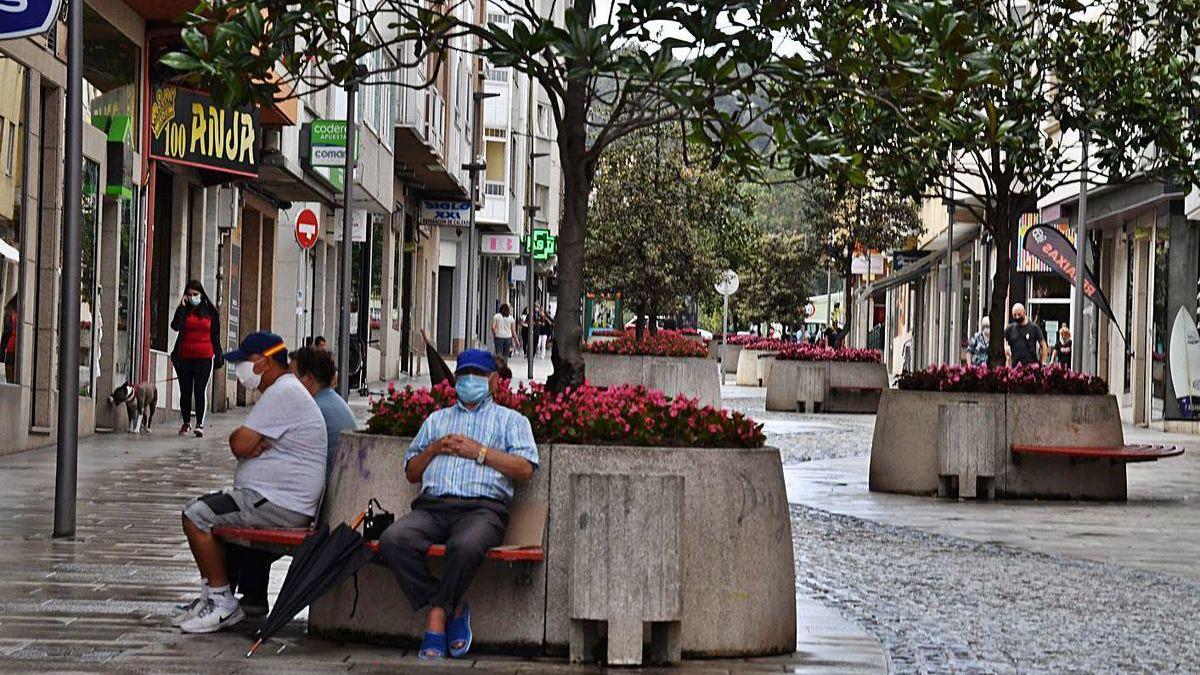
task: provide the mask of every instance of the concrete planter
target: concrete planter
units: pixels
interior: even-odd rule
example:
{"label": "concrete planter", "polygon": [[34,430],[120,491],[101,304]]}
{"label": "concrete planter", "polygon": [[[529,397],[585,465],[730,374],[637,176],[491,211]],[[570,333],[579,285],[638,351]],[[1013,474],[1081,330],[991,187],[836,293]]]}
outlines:
{"label": "concrete planter", "polygon": [[[730,344],[725,346],[727,355],[723,370],[727,374],[736,374],[740,354],[743,346]],[[709,343],[709,358],[721,362],[721,357],[720,351],[722,346],[718,340],[714,340]]]}
{"label": "concrete planter", "polygon": [[660,390],[670,396],[680,395],[698,399],[701,404],[721,408],[719,371],[715,364],[706,358],[608,355],[584,353],[584,358],[587,379],[596,386],[609,387],[625,384],[642,385],[649,389]]}
{"label": "concrete planter", "polygon": [[740,386],[752,386],[756,387],[765,385],[768,356],[772,362],[776,352],[763,350],[755,350],[743,348],[739,353],[736,371],[736,384]]}
{"label": "concrete planter", "polygon": [[771,375],[767,380],[766,409],[774,411],[813,411],[845,413],[875,413],[879,407],[880,393],[857,391],[863,389],[887,390],[889,383],[886,368],[882,363],[823,361],[819,362],[781,361],[771,359]]}
{"label": "concrete planter", "polygon": [[1123,436],[1118,407],[1114,396],[1017,395],[885,390],[881,399],[875,425],[870,464],[869,486],[872,491],[927,495],[939,493],[939,476],[945,471],[944,458],[939,462],[939,449],[972,443],[970,438],[952,436],[956,431],[943,428],[948,415],[955,419],[954,428],[987,419],[992,431],[987,443],[991,456],[983,458],[994,473],[994,496],[1001,498],[1047,498],[1121,500],[1126,497],[1125,464],[1106,460],[1073,461],[1068,458],[1024,456],[1014,461],[1010,446],[1020,444],[1074,447],[1123,445]]}
{"label": "concrete planter", "polygon": [[[678,553],[681,606],[678,639],[684,656],[750,656],[789,653],[794,649],[796,630],[793,545],[780,456],[776,449],[714,449],[552,445],[539,448],[541,466],[531,481],[518,489],[515,501],[546,501],[549,505],[544,564],[534,566],[530,585],[516,584],[517,571],[492,561],[484,564],[466,596],[473,609],[474,640],[481,650],[532,653],[566,653],[571,636],[573,547],[580,524],[573,519],[572,486],[589,477],[624,476],[636,479],[654,475],[682,482],[683,505],[680,531],[662,541],[673,543]],[[424,627],[403,597],[387,568],[372,564],[359,573],[357,612],[349,614],[355,595],[353,581],[342,584],[313,605],[309,615],[309,632],[329,638],[412,646],[418,643]],[[409,440],[349,433],[343,435],[327,490],[322,517],[332,524],[350,519],[374,496],[400,517],[418,490],[404,479],[402,457]],[[618,548],[625,538],[612,539]]]}

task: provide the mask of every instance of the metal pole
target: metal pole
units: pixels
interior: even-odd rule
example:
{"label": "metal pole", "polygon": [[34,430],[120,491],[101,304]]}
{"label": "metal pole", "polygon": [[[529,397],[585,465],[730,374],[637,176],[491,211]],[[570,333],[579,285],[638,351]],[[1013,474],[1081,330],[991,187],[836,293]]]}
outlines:
{"label": "metal pole", "polygon": [[[534,377],[534,352],[532,346],[535,339],[535,332],[534,328],[536,321],[534,303],[535,265],[533,247],[534,210],[530,209],[528,217],[528,231],[527,248],[528,266],[526,272],[527,306],[527,319],[528,333],[526,337],[525,349],[527,358],[527,377],[531,382]],[[533,161],[531,157],[530,163],[532,168]]]}
{"label": "metal pole", "polygon": [[65,209],[62,232],[62,254],[61,301],[59,315],[57,438],[55,500],[53,537],[73,537],[76,530],[80,332],[82,184],[82,28],[83,0],[69,0],[68,11],[66,110],[64,205]]}
{"label": "metal pole", "polygon": [[954,165],[952,160],[949,175],[949,199],[947,200],[948,218],[946,252],[946,268],[947,272],[946,285],[945,342],[944,363],[951,365],[958,359],[951,358],[954,343],[953,328],[954,277],[953,270],[953,238],[955,217],[954,186]]}
{"label": "metal pole", "polygon": [[[350,313],[350,299],[352,256],[352,225],[354,171],[356,158],[356,95],[357,89],[356,74],[352,74],[345,88],[347,96],[346,135],[346,149],[343,182],[343,203],[342,244],[339,294],[338,381],[337,391],[342,398],[348,400],[350,389],[349,379]],[[350,24],[351,31],[355,29],[357,15],[354,0],[349,0]]]}
{"label": "metal pole", "polygon": [[722,339],[720,349],[721,379],[721,384],[725,386],[726,380],[726,363],[728,319],[729,295],[723,294],[723,310],[722,333]]}
{"label": "metal pole", "polygon": [[831,285],[831,268],[827,267],[826,282],[826,303],[827,307],[826,320],[826,329],[830,328],[832,325],[832,308]]}
{"label": "metal pole", "polygon": [[1072,369],[1082,372],[1084,368],[1084,350],[1079,348],[1080,340],[1086,341],[1086,333],[1082,330],[1083,318],[1084,294],[1083,294],[1086,265],[1087,235],[1087,216],[1089,141],[1088,131],[1084,130],[1082,134],[1082,163],[1081,167],[1079,208],[1077,216],[1077,251],[1073,314],[1071,328],[1074,338],[1072,352]]}
{"label": "metal pole", "polygon": [[[479,122],[477,113],[475,123],[472,127],[471,150],[471,161],[469,166],[470,180],[470,194],[469,223],[467,239],[467,291],[465,309],[465,320],[464,349],[469,349],[474,346],[475,324],[473,313],[474,307],[473,296],[476,291],[475,274],[475,261],[476,255],[475,242],[477,185],[478,179],[479,152],[475,127]],[[475,114],[482,105],[480,99],[474,98]]]}

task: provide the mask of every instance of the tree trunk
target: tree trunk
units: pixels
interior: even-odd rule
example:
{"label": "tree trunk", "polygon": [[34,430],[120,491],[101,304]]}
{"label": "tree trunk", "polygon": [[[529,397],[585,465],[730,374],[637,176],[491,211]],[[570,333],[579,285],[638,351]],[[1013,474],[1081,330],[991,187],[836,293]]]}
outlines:
{"label": "tree trunk", "polygon": [[1012,209],[1001,208],[995,217],[995,223],[988,223],[996,250],[996,259],[989,312],[990,328],[988,355],[988,364],[992,366],[1004,366],[1006,360],[1004,334],[1007,318],[1007,304],[1011,267],[1011,241],[1017,222],[1011,215]]}
{"label": "tree trunk", "polygon": [[639,309],[637,315],[635,322],[635,335],[636,341],[640,343],[642,341],[644,334],[645,321],[646,313],[644,309]]}
{"label": "tree trunk", "polygon": [[553,373],[546,383],[552,391],[559,392],[582,385],[585,380],[584,365],[581,353],[582,322],[581,301],[583,294],[582,282],[588,201],[595,173],[595,164],[587,156],[586,95],[583,83],[570,82],[564,100],[564,115],[558,141],[563,173],[563,211],[558,240],[558,304],[554,330],[554,348],[552,352]]}
{"label": "tree trunk", "polygon": [[843,318],[843,326],[840,332],[842,336],[841,344],[847,347],[845,337],[850,335],[854,319],[854,309],[853,276],[852,270],[853,264],[853,254],[852,250],[842,262],[843,298],[842,304]]}

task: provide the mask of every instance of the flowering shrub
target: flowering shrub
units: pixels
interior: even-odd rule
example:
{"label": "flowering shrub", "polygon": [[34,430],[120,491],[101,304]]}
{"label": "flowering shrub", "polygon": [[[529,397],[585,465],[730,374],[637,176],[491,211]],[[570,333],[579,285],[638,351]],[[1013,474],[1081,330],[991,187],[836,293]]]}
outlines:
{"label": "flowering shrub", "polygon": [[627,331],[624,329],[597,329],[592,331],[591,336],[594,337],[616,337],[624,335]]}
{"label": "flowering shrub", "polygon": [[[761,447],[765,442],[762,426],[742,414],[699,405],[696,400],[683,397],[670,398],[661,392],[648,390],[643,387],[624,385],[603,389],[587,384],[560,394],[551,392],[541,384],[523,385],[516,391],[510,391],[505,383],[495,397],[497,403],[517,410],[530,420],[535,439],[540,443],[586,443],[684,447]],[[422,423],[433,411],[456,403],[455,390],[447,383],[441,383],[431,389],[395,388],[390,386],[386,396],[371,401],[367,433],[405,437],[415,436]]]}
{"label": "flowering shrub", "polygon": [[[749,343],[763,339],[759,336],[747,334],[733,334],[726,336],[725,343],[732,346],[743,346]],[[720,343],[722,338],[720,334],[716,334],[713,339],[716,342]]]}
{"label": "flowering shrub", "polygon": [[782,347],[776,357],[780,361],[829,361],[879,363],[881,359],[881,352],[871,349],[833,348],[803,343],[789,343]]}
{"label": "flowering shrub", "polygon": [[1096,395],[1108,393],[1108,386],[1102,378],[1077,372],[1060,365],[1021,365],[1012,367],[998,366],[933,366],[923,371],[903,372],[898,381],[898,387],[903,390],[985,393]]}
{"label": "flowering shrub", "polygon": [[779,351],[785,347],[794,343],[775,338],[758,338],[746,342],[743,346],[744,349],[752,350],[773,351]]}
{"label": "flowering shrub", "polygon": [[614,340],[595,342],[584,346],[584,351],[597,354],[643,356],[687,357],[707,358],[708,353],[707,346],[704,342],[689,339],[676,331],[659,330],[656,334],[644,333],[642,340],[638,342],[635,331],[626,331]]}

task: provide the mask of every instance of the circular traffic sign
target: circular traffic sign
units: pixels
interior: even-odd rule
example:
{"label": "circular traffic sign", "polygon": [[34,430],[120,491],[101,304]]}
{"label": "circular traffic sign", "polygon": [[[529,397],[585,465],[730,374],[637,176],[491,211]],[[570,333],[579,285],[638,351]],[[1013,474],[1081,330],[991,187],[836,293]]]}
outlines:
{"label": "circular traffic sign", "polygon": [[727,270],[722,273],[720,277],[714,286],[715,290],[720,294],[724,296],[729,296],[733,294],[738,290],[740,281],[738,276],[733,270]]}
{"label": "circular traffic sign", "polygon": [[317,242],[319,229],[317,214],[311,209],[306,208],[299,213],[296,219],[294,231],[296,240],[299,246],[305,250],[312,249]]}
{"label": "circular traffic sign", "polygon": [[816,309],[814,303],[808,302],[803,306],[804,314],[805,318],[812,318],[815,314]]}

